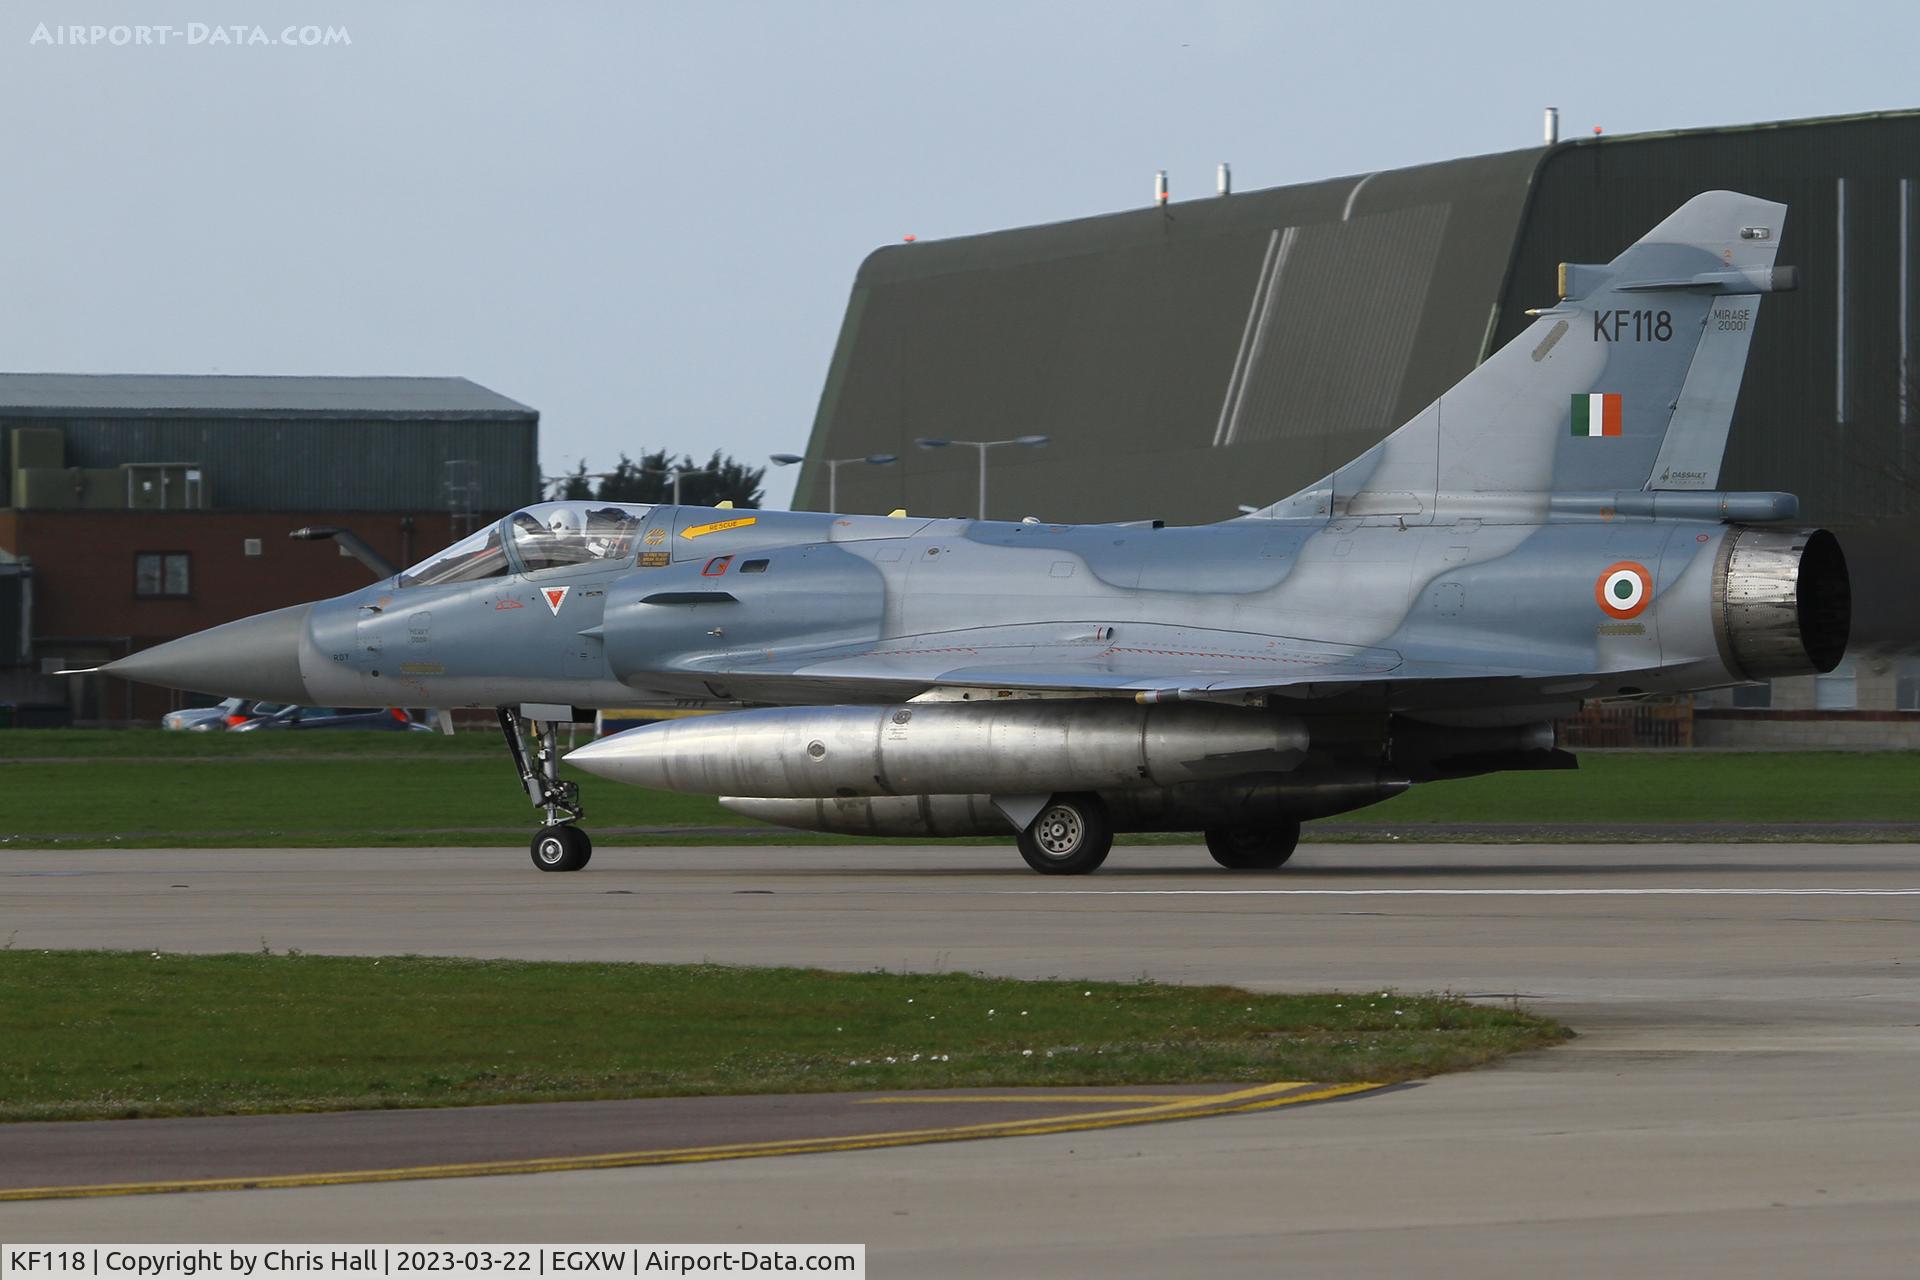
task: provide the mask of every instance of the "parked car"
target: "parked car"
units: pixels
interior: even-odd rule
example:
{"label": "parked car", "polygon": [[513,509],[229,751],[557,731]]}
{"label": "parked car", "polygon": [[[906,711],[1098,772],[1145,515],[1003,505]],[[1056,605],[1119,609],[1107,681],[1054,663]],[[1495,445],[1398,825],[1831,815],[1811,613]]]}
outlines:
{"label": "parked car", "polygon": [[163,729],[207,732],[225,730],[261,716],[273,714],[284,709],[284,705],[239,698],[230,698],[212,706],[185,708],[167,713],[160,719]]}
{"label": "parked car", "polygon": [[335,729],[351,730],[433,732],[431,726],[415,720],[406,710],[398,708],[349,708],[288,706],[280,708],[273,713],[233,727],[234,732]]}

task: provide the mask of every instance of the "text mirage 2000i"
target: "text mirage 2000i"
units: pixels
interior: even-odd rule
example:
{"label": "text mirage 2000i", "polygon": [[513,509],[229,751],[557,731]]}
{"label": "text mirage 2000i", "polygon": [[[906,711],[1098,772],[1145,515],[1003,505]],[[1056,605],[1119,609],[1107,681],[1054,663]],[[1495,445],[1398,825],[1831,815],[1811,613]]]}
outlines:
{"label": "text mirage 2000i", "polygon": [[704,702],[744,708],[643,726],[585,745],[566,758],[586,771],[642,786],[718,796],[734,811],[801,829],[898,837],[1010,833],[1035,871],[1080,874],[1102,865],[1116,831],[1198,830],[1225,868],[1277,868],[1292,854],[1303,821],[1374,804],[1419,783],[1498,771],[1571,768],[1550,723],[1592,699],[1685,691],[1833,669],[1847,645],[1851,606],[1845,560],[1832,534],[1796,527],[1792,495],[1715,488],[1761,296],[1793,288],[1794,271],[1773,265],[1786,207],[1732,192],[1699,194],[1607,264],[1565,264],[1559,301],[1536,312],[1529,328],[1385,440],[1314,485],[1246,517],[1190,529],[1148,523],[1083,526],[571,502],[531,506],[378,586],[229,624],[112,662],[107,673],[180,688],[285,702],[495,708],[527,792],[546,817],[531,850],[541,871],[579,870],[591,855],[575,786],[560,778],[554,726],[575,709]]}

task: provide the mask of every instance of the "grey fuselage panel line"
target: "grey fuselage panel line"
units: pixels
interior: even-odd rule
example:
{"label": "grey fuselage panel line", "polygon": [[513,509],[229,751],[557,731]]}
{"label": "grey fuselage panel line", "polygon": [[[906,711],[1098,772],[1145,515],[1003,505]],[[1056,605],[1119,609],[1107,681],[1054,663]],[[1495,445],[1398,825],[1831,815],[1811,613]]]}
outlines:
{"label": "grey fuselage panel line", "polygon": [[[575,502],[536,504],[393,578],[344,596],[219,627],[109,664],[111,675],[275,701],[444,708],[730,706],[725,733],[654,724],[591,743],[568,758],[587,770],[645,785],[732,791],[811,806],[794,825],[833,824],[820,805],[864,804],[857,821],[875,821],[871,797],[960,795],[1005,771],[928,772],[943,735],[983,726],[982,752],[1029,753],[1037,795],[974,797],[954,812],[1032,815],[1077,775],[1054,758],[1099,760],[1082,790],[1144,823],[1240,804],[1242,824],[1379,800],[1414,781],[1508,768],[1566,767],[1545,724],[1591,699],[1693,690],[1832,667],[1845,649],[1850,605],[1844,558],[1830,533],[1791,527],[1793,496],[1713,490],[1760,297],[1793,284],[1774,262],[1785,206],[1730,192],[1706,192],[1603,266],[1571,264],[1532,326],[1397,431],[1322,481],[1251,515],[1207,526],[1085,525]],[[1218,754],[1196,744],[1238,737],[1213,715],[1283,718],[1287,753]],[[1130,734],[1213,762],[1141,769],[1135,791],[1114,773],[1112,747]],[[842,708],[820,720],[777,716],[756,706]],[[1161,703],[1213,704],[1198,720],[1151,713]],[[1127,701],[1148,712],[1083,714],[1088,700]],[[924,805],[896,830],[941,830]],[[953,701],[970,709],[915,717],[912,706]],[[872,747],[874,776],[838,767]]]}

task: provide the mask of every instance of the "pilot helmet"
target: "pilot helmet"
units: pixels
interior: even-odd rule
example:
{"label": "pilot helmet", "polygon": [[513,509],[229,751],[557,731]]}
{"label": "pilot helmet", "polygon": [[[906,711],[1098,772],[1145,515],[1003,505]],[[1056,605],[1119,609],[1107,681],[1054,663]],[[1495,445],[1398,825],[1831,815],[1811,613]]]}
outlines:
{"label": "pilot helmet", "polygon": [[555,538],[579,538],[585,533],[584,521],[579,512],[571,508],[562,507],[551,511],[547,516],[546,522],[548,531]]}

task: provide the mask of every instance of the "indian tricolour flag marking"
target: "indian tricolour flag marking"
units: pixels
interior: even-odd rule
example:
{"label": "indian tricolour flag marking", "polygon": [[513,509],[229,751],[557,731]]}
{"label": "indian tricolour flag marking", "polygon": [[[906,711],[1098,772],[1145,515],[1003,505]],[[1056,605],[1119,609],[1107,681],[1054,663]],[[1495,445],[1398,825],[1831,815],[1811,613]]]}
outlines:
{"label": "indian tricolour flag marking", "polygon": [[1617,393],[1593,393],[1572,395],[1571,432],[1576,437],[1616,437],[1622,435],[1622,396]]}

